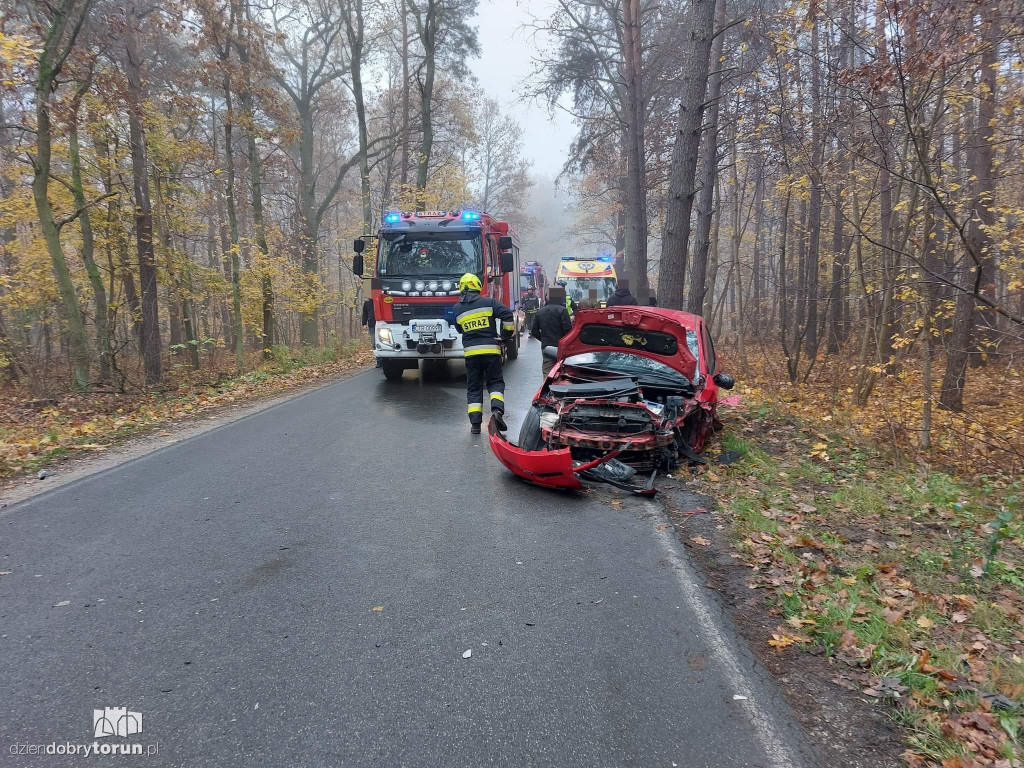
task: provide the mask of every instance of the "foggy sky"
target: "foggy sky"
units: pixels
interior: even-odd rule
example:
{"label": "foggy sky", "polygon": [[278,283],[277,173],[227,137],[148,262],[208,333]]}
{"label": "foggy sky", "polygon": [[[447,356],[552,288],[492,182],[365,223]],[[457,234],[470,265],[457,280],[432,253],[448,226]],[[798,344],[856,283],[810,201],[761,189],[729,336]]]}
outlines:
{"label": "foggy sky", "polygon": [[533,69],[532,61],[539,53],[538,48],[547,45],[548,41],[523,28],[533,17],[548,18],[557,8],[556,0],[480,0],[477,19],[479,32],[480,56],[470,61],[470,68],[477,78],[480,89],[498,100],[502,107],[511,113],[524,129],[525,156],[533,161],[532,171],[535,175],[556,176],[560,171],[575,131],[571,117],[561,110],[549,115],[546,105],[520,99],[524,84]]}

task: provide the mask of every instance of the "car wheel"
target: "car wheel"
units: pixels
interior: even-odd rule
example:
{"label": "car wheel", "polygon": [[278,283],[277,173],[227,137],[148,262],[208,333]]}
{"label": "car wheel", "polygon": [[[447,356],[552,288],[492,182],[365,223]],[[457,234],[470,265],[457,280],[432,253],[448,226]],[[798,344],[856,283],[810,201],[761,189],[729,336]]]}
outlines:
{"label": "car wheel", "polygon": [[398,381],[402,379],[405,368],[404,364],[400,361],[394,360],[382,360],[382,368],[385,378],[389,381]]}
{"label": "car wheel", "polygon": [[545,444],[541,430],[540,423],[540,419],[541,409],[537,406],[532,406],[524,419],[519,436],[518,445],[522,450],[529,451],[538,451],[545,449]]}
{"label": "car wheel", "polygon": [[507,351],[507,357],[512,360],[517,359],[519,355],[520,338],[518,333],[516,332],[506,345]]}

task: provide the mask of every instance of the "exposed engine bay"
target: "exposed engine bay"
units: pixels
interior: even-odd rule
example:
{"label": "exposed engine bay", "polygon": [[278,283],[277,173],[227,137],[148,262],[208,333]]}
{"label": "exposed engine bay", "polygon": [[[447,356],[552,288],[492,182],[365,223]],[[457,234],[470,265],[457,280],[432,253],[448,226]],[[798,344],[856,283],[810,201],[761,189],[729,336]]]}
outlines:
{"label": "exposed engine bay", "polygon": [[640,471],[670,470],[684,460],[703,460],[696,454],[703,446],[701,425],[713,418],[711,412],[702,408],[694,399],[694,387],[688,379],[675,372],[672,377],[666,374],[624,376],[617,371],[572,364],[577,358],[569,358],[561,367],[560,374],[545,385],[534,402],[536,412],[527,417],[520,435],[520,445],[536,448],[569,448],[575,461],[589,461],[612,450],[619,450],[618,459]]}

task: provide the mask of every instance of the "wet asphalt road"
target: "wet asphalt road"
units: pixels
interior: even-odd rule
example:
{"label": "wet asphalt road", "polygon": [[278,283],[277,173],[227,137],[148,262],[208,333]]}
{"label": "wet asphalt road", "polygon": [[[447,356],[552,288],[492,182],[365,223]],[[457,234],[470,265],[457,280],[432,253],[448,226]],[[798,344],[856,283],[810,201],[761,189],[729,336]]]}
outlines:
{"label": "wet asphalt road", "polygon": [[[656,505],[606,505],[607,494],[557,495],[519,483],[491,455],[484,438],[469,436],[461,365],[446,374],[386,383],[378,371],[366,372],[0,512],[0,588],[0,766],[82,765],[86,759],[25,754],[25,745],[139,743],[155,755],[107,759],[123,766],[729,766],[812,765],[782,701],[721,617],[720,610],[664,529]],[[532,341],[506,370],[512,435],[540,378],[539,345]],[[92,709],[116,706],[143,713],[143,733],[126,739],[92,739]]]}

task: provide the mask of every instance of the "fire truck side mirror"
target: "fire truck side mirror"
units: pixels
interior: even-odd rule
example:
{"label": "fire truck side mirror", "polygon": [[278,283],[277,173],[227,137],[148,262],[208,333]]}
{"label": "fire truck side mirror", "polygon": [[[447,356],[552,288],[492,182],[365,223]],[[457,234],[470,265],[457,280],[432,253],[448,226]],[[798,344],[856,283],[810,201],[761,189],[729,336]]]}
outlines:
{"label": "fire truck side mirror", "polygon": [[362,278],[363,275],[364,261],[362,254],[358,252],[354,255],[353,264],[353,273],[358,277]]}
{"label": "fire truck side mirror", "polygon": [[501,271],[505,274],[511,273],[515,271],[514,256],[511,251],[501,252]]}
{"label": "fire truck side mirror", "polygon": [[357,254],[362,253],[365,248],[365,241],[361,238],[356,238],[353,243],[353,251]]}
{"label": "fire truck side mirror", "polygon": [[499,239],[499,250],[504,251],[510,250],[513,246],[513,239],[509,236],[501,236]]}

